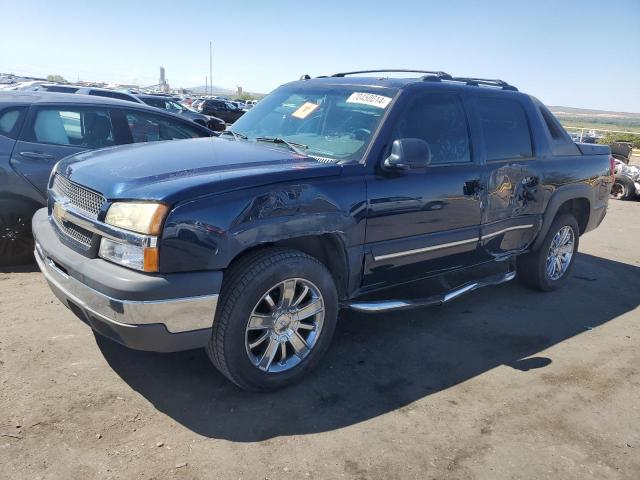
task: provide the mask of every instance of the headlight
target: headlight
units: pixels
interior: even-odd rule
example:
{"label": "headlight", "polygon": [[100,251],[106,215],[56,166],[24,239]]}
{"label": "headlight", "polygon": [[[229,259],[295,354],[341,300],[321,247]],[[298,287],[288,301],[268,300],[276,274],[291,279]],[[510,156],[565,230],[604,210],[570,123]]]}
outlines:
{"label": "headlight", "polygon": [[122,243],[106,238],[102,238],[100,243],[99,256],[103,258],[127,267],[146,272],[158,272],[158,249],[155,247],[143,247],[126,243]]}
{"label": "headlight", "polygon": [[115,202],[109,208],[105,220],[106,223],[111,225],[143,234],[154,235],[158,235],[161,233],[162,223],[168,211],[168,206],[159,203],[125,202]]}

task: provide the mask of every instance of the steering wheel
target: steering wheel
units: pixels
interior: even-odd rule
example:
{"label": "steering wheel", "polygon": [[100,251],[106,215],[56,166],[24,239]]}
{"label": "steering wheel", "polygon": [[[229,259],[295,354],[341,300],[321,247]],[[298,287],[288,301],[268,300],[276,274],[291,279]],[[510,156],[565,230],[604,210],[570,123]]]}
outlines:
{"label": "steering wheel", "polygon": [[352,132],[350,136],[355,139],[357,140],[361,140],[363,141],[371,135],[371,131],[369,129],[363,128],[358,128]]}

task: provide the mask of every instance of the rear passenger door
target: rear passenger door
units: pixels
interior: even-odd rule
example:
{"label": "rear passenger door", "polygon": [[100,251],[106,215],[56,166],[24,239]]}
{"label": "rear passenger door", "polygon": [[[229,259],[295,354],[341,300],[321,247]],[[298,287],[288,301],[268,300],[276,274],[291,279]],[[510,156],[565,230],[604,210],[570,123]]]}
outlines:
{"label": "rear passenger door", "polygon": [[477,126],[480,147],[484,161],[482,202],[483,200],[480,251],[481,258],[493,258],[525,249],[533,239],[540,225],[543,206],[541,180],[543,175],[541,163],[536,160],[536,153],[526,104],[521,95],[484,93],[475,95],[472,100],[474,116]]}
{"label": "rear passenger door", "polygon": [[99,107],[88,107],[71,105],[45,105],[32,107],[12,154],[11,161],[12,167],[35,187],[45,200],[48,181],[51,170],[57,161],[67,156],[86,150],[106,147],[116,145],[113,129],[108,109]]}

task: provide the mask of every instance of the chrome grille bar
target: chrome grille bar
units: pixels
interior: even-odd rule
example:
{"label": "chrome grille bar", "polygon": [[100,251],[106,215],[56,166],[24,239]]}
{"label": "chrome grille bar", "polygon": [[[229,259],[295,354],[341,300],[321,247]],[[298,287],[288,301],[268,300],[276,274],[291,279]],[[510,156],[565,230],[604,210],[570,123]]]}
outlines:
{"label": "chrome grille bar", "polygon": [[57,196],[66,198],[70,204],[88,214],[94,218],[97,218],[101,208],[106,199],[100,194],[75,183],[57,173],[54,178],[52,189]]}

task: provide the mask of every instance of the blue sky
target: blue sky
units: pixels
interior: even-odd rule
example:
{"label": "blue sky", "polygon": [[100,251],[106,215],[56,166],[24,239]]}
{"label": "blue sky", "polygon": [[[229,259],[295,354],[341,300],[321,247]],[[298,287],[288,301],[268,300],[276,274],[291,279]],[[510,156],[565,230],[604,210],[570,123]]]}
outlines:
{"label": "blue sky", "polygon": [[98,80],[146,85],[157,84],[159,65],[165,66],[171,86],[202,86],[209,69],[208,56],[209,39],[214,43],[213,85],[235,88],[238,84],[248,91],[266,92],[305,73],[313,76],[354,69],[403,67],[443,70],[456,75],[501,78],[534,95],[547,104],[623,111],[640,112],[640,0],[580,1],[545,0],[525,1],[436,1],[396,0],[385,2],[363,1],[210,1],[56,1],[0,0],[3,21],[0,44],[0,72],[37,75],[58,73],[70,80]]}

